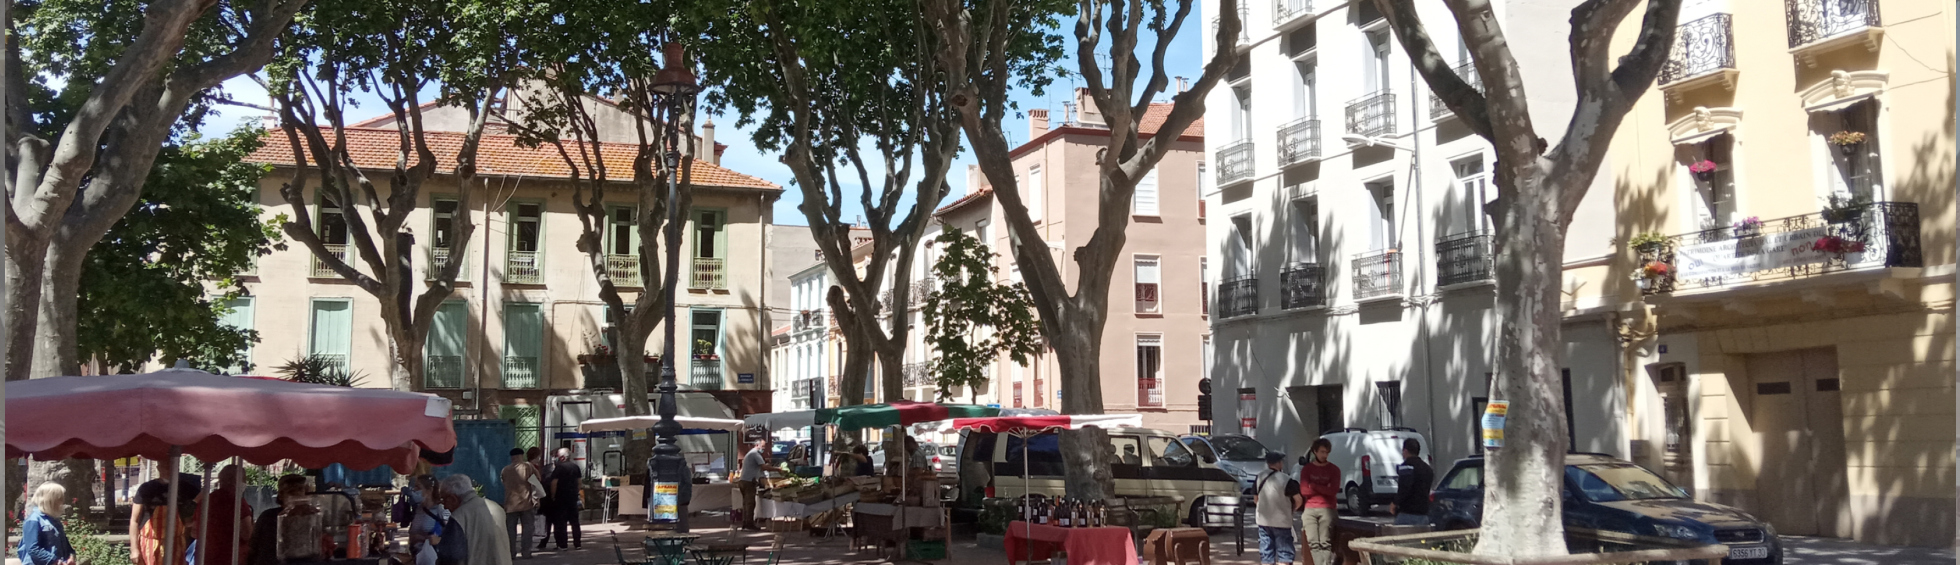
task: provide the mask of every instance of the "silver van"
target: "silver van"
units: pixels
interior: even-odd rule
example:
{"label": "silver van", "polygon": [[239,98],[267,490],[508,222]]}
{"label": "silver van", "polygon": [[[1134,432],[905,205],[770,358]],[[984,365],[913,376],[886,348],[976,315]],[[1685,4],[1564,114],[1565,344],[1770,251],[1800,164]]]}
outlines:
{"label": "silver van", "polygon": [[[1122,427],[1106,430],[1116,458],[1112,468],[1117,496],[1134,497],[1158,496],[1179,498],[1179,514],[1188,525],[1203,527],[1230,527],[1234,522],[1241,490],[1235,478],[1212,462],[1207,462],[1192,452],[1173,434],[1155,429]],[[1025,438],[1013,435],[963,431],[959,448],[960,501],[976,506],[983,497],[1019,498],[1024,496],[1057,497],[1066,495],[1059,436],[1053,432]]]}

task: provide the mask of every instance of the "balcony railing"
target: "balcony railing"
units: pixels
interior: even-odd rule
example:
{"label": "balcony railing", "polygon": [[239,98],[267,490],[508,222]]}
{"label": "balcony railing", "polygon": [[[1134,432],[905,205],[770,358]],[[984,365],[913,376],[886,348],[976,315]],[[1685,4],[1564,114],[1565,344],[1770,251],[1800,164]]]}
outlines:
{"label": "balcony railing", "polygon": [[506,356],[502,362],[502,374],[504,389],[535,389],[540,387],[541,364],[538,357],[530,357]]}
{"label": "balcony railing", "polygon": [[921,387],[930,386],[934,384],[928,372],[926,363],[905,363],[901,369],[904,387]]}
{"label": "balcony railing", "polygon": [[722,364],[719,358],[707,358],[695,357],[690,372],[689,385],[696,390],[722,390],[724,382],[724,376]]}
{"label": "balcony railing", "polygon": [[1657,263],[1654,275],[1634,279],[1645,295],[1668,294],[1684,290],[1718,289],[1729,285],[1811,277],[1829,273],[1877,268],[1923,266],[1919,215],[1916,202],[1880,202],[1839,214],[1818,213],[1770,220],[1738,237],[1733,228],[1724,227],[1670,237],[1657,246],[1636,250],[1640,272]]}
{"label": "balcony railing", "polygon": [[1312,4],[1310,0],[1274,0],[1274,22],[1276,26],[1298,16],[1302,16],[1312,12]]}
{"label": "balcony railing", "polygon": [[[425,279],[434,280],[438,277],[442,270],[446,268],[450,259],[451,250],[447,248],[430,248],[428,254],[428,260],[425,272]],[[455,281],[461,281],[468,280],[469,269],[466,263],[462,268],[458,269]]]}
{"label": "balcony railing", "polygon": [[[1484,93],[1484,86],[1481,82],[1481,78],[1473,63],[1467,62],[1453,68],[1456,75],[1479,93]],[[1438,120],[1453,115],[1453,111],[1432,91],[1429,96],[1429,114],[1431,120]]]}
{"label": "balcony railing", "polygon": [[1491,238],[1488,233],[1472,232],[1439,238],[1436,245],[1438,285],[1444,286],[1491,281],[1493,272]]}
{"label": "balcony railing", "polygon": [[1347,132],[1354,134],[1370,137],[1396,134],[1396,127],[1394,107],[1395,103],[1395,96],[1392,92],[1384,90],[1349,102],[1346,109]]}
{"label": "balcony railing", "polygon": [[725,260],[720,258],[694,257],[692,264],[690,282],[692,289],[726,289]]}
{"label": "balcony railing", "polygon": [[642,287],[639,256],[635,255],[608,254],[605,257],[608,276],[617,287]]}
{"label": "balcony railing", "polygon": [[1320,158],[1320,123],[1317,119],[1303,118],[1283,126],[1278,130],[1277,137],[1280,165],[1284,166]]}
{"label": "balcony railing", "polygon": [[1794,49],[1860,30],[1881,27],[1879,0],[1785,0],[1789,47]]}
{"label": "balcony railing", "polygon": [[1324,267],[1318,263],[1299,262],[1287,265],[1281,274],[1282,308],[1288,310],[1326,306],[1328,293],[1324,282],[1325,276]]}
{"label": "balcony railing", "polygon": [[1252,178],[1254,174],[1253,151],[1255,147],[1250,139],[1228,144],[1217,152],[1218,172],[1217,184],[1223,185]]}
{"label": "balcony railing", "polygon": [[1367,300],[1401,295],[1403,291],[1402,266],[1402,258],[1397,250],[1389,249],[1358,255],[1353,261],[1354,274],[1353,279],[1355,300]]}
{"label": "balcony railing", "polygon": [[1736,64],[1730,14],[1716,13],[1678,26],[1674,45],[1659,77],[1659,83],[1664,85],[1676,83],[1724,69],[1736,69]]}
{"label": "balcony railing", "polygon": [[[1240,32],[1237,40],[1238,44],[1243,44],[1249,42],[1249,34],[1250,24],[1248,21],[1249,9],[1247,5],[1242,4],[1238,6],[1238,13],[1240,25]],[[1222,24],[1222,17],[1214,17],[1211,29],[1211,35],[1215,38]]]}
{"label": "balcony railing", "polygon": [[345,354],[323,353],[312,353],[311,356],[320,358],[328,364],[330,373],[344,375],[348,374],[351,369],[349,355]]}
{"label": "balcony railing", "polygon": [[1221,316],[1225,318],[1229,318],[1254,314],[1258,309],[1258,297],[1257,278],[1250,276],[1244,276],[1227,280],[1221,283],[1219,293]]}
{"label": "balcony railing", "polygon": [[1160,407],[1164,406],[1163,389],[1161,379],[1138,379],[1138,405],[1144,407]]}
{"label": "balcony railing", "polygon": [[[328,263],[316,255],[312,259],[310,277],[315,278],[340,278],[339,274],[330,267]],[[343,262],[353,266],[353,253],[354,247],[343,244],[327,244],[323,247],[330,253],[340,258]]]}
{"label": "balcony railing", "polygon": [[431,355],[426,357],[424,366],[425,382],[425,387],[431,389],[455,389],[463,387],[464,379],[464,360],[463,356],[445,355]]}
{"label": "balcony railing", "polygon": [[543,284],[541,265],[542,254],[534,251],[507,251],[504,281],[511,284]]}

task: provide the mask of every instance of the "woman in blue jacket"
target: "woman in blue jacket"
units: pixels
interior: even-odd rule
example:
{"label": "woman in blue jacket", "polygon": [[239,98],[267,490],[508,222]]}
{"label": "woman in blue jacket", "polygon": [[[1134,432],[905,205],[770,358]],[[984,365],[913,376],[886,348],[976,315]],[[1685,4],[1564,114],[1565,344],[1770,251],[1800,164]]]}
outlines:
{"label": "woman in blue jacket", "polygon": [[75,565],[74,551],[65,534],[64,528],[59,518],[65,506],[65,489],[57,483],[49,482],[41,485],[36,489],[33,499],[33,505],[21,527],[21,540],[18,547],[18,556],[23,565]]}

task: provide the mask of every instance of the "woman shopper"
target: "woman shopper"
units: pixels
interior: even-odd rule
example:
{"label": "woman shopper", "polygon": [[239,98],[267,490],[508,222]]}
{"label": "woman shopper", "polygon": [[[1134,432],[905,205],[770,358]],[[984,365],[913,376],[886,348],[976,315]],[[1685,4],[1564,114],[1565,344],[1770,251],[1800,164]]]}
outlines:
{"label": "woman shopper", "polygon": [[1332,546],[1330,532],[1336,517],[1335,507],[1339,491],[1340,468],[1328,461],[1332,443],[1324,438],[1314,440],[1309,451],[1309,456],[1302,462],[1300,474],[1300,493],[1304,498],[1301,516],[1303,541],[1314,565],[1326,565],[1332,563]]}
{"label": "woman shopper", "polygon": [[65,509],[65,488],[55,482],[46,482],[37,488],[31,501],[32,505],[20,529],[21,540],[18,546],[17,553],[22,565],[76,565],[75,553],[66,536],[64,526],[59,518]]}
{"label": "woman shopper", "polygon": [[[199,488],[191,478],[179,475],[178,480],[178,515],[173,527],[168,519],[169,497],[168,477],[178,472],[171,461],[158,461],[160,478],[147,482],[137,490],[130,521],[132,563],[136,565],[185,565],[190,538],[188,524],[196,515]],[[170,555],[165,555],[166,544],[171,548]]]}
{"label": "woman shopper", "polygon": [[[207,529],[204,536],[213,542],[205,548],[204,562],[213,565],[233,565],[232,556],[235,548],[241,560],[247,556],[252,533],[252,522],[238,522],[239,529],[236,533],[231,531],[236,517],[242,515],[249,516],[252,509],[238,500],[235,484],[243,471],[235,465],[227,465],[218,472],[216,484],[211,486],[205,499],[199,505],[201,510],[208,515],[208,522],[202,522]],[[236,514],[233,508],[236,502]]]}

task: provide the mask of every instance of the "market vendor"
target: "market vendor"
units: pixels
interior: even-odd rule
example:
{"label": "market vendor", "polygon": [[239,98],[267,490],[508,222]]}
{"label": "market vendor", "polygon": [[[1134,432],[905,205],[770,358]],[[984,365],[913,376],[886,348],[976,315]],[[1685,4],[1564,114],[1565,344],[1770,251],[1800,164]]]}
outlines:
{"label": "market vendor", "polygon": [[253,535],[251,540],[249,558],[245,561],[249,565],[279,565],[282,561],[279,556],[278,540],[279,532],[279,517],[289,502],[306,499],[308,487],[307,477],[300,475],[284,475],[278,480],[276,495],[278,505],[262,510],[251,530]]}

